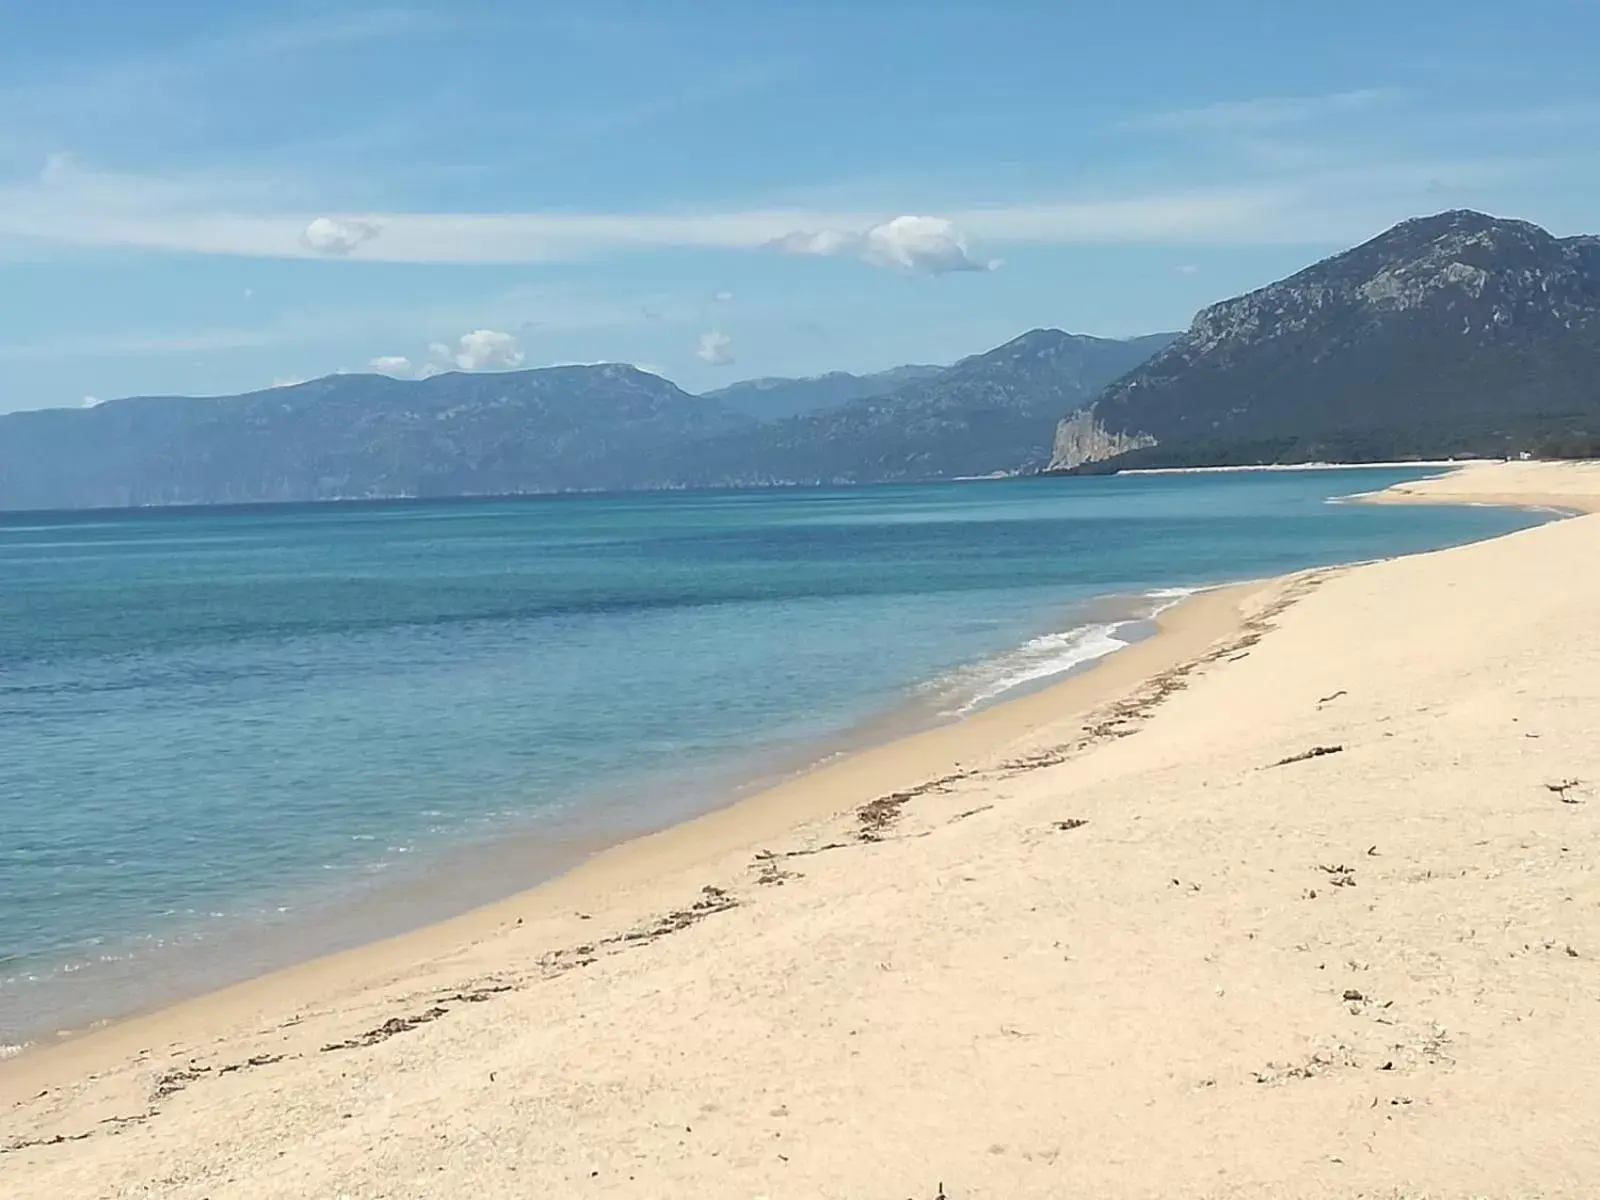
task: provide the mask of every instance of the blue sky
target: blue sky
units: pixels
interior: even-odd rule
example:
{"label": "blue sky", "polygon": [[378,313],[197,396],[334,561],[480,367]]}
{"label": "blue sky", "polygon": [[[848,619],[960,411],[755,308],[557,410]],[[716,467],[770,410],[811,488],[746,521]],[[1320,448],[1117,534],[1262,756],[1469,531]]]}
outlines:
{"label": "blue sky", "polygon": [[1040,324],[1116,336],[1184,326],[1200,305],[1266,282],[1414,214],[1464,205],[1535,220],[1561,234],[1600,231],[1600,7],[1588,2],[1241,3],[800,2],[455,3],[440,6],[0,0],[0,411],[132,394],[233,392],[375,364],[395,374],[608,360],[636,362],[698,391],[743,377],[953,360]]}

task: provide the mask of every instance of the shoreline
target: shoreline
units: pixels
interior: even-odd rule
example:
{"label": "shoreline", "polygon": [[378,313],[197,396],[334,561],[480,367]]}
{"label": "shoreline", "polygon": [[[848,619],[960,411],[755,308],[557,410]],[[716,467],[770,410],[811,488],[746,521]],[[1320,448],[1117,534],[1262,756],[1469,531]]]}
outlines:
{"label": "shoreline", "polygon": [[607,893],[619,887],[647,887],[657,879],[764,839],[775,839],[814,822],[844,815],[881,794],[907,788],[1002,752],[1008,744],[1115,699],[1153,674],[1169,669],[1230,632],[1240,618],[1230,612],[1235,600],[1278,581],[1256,580],[1194,588],[1148,617],[1121,622],[1152,625],[1155,631],[1120,649],[1071,666],[1053,680],[1016,685],[1015,693],[934,723],[848,746],[804,765],[754,777],[714,806],[663,826],[594,837],[581,852],[524,888],[448,916],[284,965],[190,995],[183,995],[11,1047],[0,1059],[0,1104],[10,1098],[14,1075],[30,1074],[20,1088],[34,1088],[29,1068],[52,1058],[92,1054],[96,1061],[124,1056],[133,1044],[158,1040],[168,1019],[179,1024],[213,1006],[267,1002],[249,993],[318,990],[330,979],[386,976],[394,960],[429,961],[454,944],[474,944],[528,909],[550,918],[564,907],[603,910]]}
{"label": "shoreline", "polygon": [[[0,1062],[1,1178],[21,1200],[126,1192],[230,1200],[351,1194],[507,1198],[544,1190],[624,1196],[933,1195],[931,1174],[951,1196],[1154,1195],[1587,1194],[1600,1146],[1583,1121],[1600,1091],[1600,1034],[1592,1015],[1600,925],[1592,715],[1600,701],[1594,571],[1600,524],[1580,517],[1452,548],[1230,585],[1196,594],[1158,618],[1159,632],[1056,684],[824,766],[703,816],[604,850],[560,878],[460,917],[148,1013]],[[1397,486],[1382,503],[1500,503],[1600,513],[1600,464],[1496,464]]]}
{"label": "shoreline", "polygon": [[[934,735],[1089,674],[1131,647],[1160,636],[1164,615],[1197,595],[1233,585],[1222,583],[1090,596],[1067,604],[1068,625],[1044,624],[1019,643],[980,660],[971,670],[1011,663],[1039,640],[1103,632],[1116,646],[1087,648],[1081,657],[1031,678],[1019,675],[1001,678],[999,691],[960,696],[952,683],[942,696],[931,687],[950,674],[925,681],[894,705],[853,720],[830,734],[778,741],[652,784],[665,785],[671,802],[650,821],[615,812],[602,819],[561,815],[553,824],[503,831],[492,838],[434,848],[394,879],[354,894],[309,895],[272,921],[259,916],[231,917],[252,940],[250,955],[223,966],[202,963],[229,934],[215,931],[187,935],[142,954],[87,968],[101,973],[103,985],[115,989],[119,966],[168,979],[166,986],[140,986],[141,998],[110,1011],[77,1004],[84,1018],[40,1022],[17,1041],[0,1040],[0,1073],[7,1062],[31,1057],[119,1025],[306,966],[416,934],[539,890],[582,868],[598,856],[807,780],[810,776],[921,735]],[[641,786],[636,782],[599,790],[596,796],[628,795]],[[65,978],[86,968],[70,963],[57,972]],[[313,950],[295,945],[312,929]]]}
{"label": "shoreline", "polygon": [[1224,473],[1327,471],[1418,468],[1423,469],[1448,468],[1457,469],[1477,465],[1493,465],[1503,460],[1483,459],[1442,459],[1430,460],[1363,462],[1312,462],[1285,464],[1260,464],[1217,466],[1132,468],[1116,472],[1127,475],[1209,474]]}
{"label": "shoreline", "polygon": [[1457,470],[1423,479],[1397,484],[1378,492],[1356,497],[1363,502],[1389,504],[1461,504],[1546,510],[1568,516],[1600,512],[1600,461],[1567,460],[1563,461],[1488,461],[1463,464]]}

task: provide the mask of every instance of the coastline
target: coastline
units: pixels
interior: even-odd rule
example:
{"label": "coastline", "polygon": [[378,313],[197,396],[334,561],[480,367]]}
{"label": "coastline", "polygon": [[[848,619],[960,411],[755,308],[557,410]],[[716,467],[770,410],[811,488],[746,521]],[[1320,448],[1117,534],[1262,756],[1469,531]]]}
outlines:
{"label": "coastline", "polygon": [[0,1106],[60,1074],[34,1065],[70,1059],[69,1072],[88,1062],[114,1062],[141,1047],[202,1016],[206,1021],[239,1003],[247,1008],[319,994],[329,985],[382,986],[397,964],[430,962],[449,950],[477,944],[530,912],[551,920],[569,908],[595,917],[621,891],[658,880],[851,811],[881,794],[918,786],[931,775],[947,774],[1003,753],[1007,747],[1115,699],[1150,676],[1177,665],[1238,626],[1236,600],[1273,581],[1256,581],[1196,589],[1147,618],[1156,631],[1109,654],[1079,664],[1043,686],[1020,686],[1015,696],[999,699],[948,720],[849,747],[813,765],[782,771],[775,779],[733,792],[725,803],[663,827],[598,840],[531,886],[450,917],[261,973],[235,983],[59,1033],[55,1041],[41,1039],[0,1060]]}
{"label": "coastline", "polygon": [[1313,462],[1282,464],[1260,464],[1227,466],[1131,468],[1117,473],[1131,475],[1203,474],[1362,470],[1392,468],[1403,469],[1462,468],[1477,465],[1495,465],[1499,460],[1455,459],[1389,461],[1352,463],[1336,462]]}
{"label": "coastline", "polygon": [[[1186,600],[1228,583],[1093,596],[1067,605],[1065,626],[1039,626],[1024,642],[961,669],[926,681],[895,706],[853,721],[834,732],[770,745],[675,778],[652,779],[651,819],[613,813],[639,785],[614,785],[594,798],[606,819],[569,817],[559,823],[502,832],[492,840],[459,843],[420,857],[409,872],[357,895],[309,897],[276,923],[257,922],[244,931],[247,949],[219,965],[215,947],[229,935],[210,933],[130,959],[120,957],[89,964],[94,988],[118,990],[130,976],[137,981],[134,1000],[119,1000],[116,1009],[89,1001],[60,1009],[35,1000],[35,1011],[52,1013],[53,1021],[0,1040],[0,1062],[50,1052],[66,1042],[305,966],[415,934],[543,889],[599,856],[772,792],[913,738],[967,723],[977,715],[1061,685],[1097,668],[1108,658],[1161,634],[1165,614]],[[1051,643],[1041,663],[1023,657],[1041,643]],[[81,980],[82,964],[69,964],[60,975]]]}
{"label": "coastline", "polygon": [[[561,878],[461,917],[108,1026],[0,1063],[0,1177],[15,1196],[99,1195],[115,1181],[187,1196],[520,1195],[531,1185],[628,1195],[933,1194],[934,1180],[906,1174],[938,1147],[937,1174],[972,1195],[1047,1196],[1068,1185],[1127,1194],[1262,1194],[1349,1195],[1358,1187],[1529,1180],[1542,1160],[1541,1195],[1573,1195],[1600,1164],[1600,1146],[1576,1124],[1599,1083],[1580,1064],[1600,1040],[1582,1027],[1600,900],[1572,853],[1587,853],[1584,801],[1540,792],[1597,769],[1585,740],[1587,580],[1566,578],[1600,536],[1584,519],[1433,553],[1202,591],[1157,618],[1159,632],[1058,683],[838,761],[679,825],[601,851]],[[1382,502],[1514,504],[1600,511],[1600,469],[1590,464],[1493,464],[1392,488]],[[406,1189],[375,1190],[421,1169],[437,1174]],[[1465,1121],[1447,1166],[1438,1139]],[[1579,904],[1552,909],[1550,886]]]}

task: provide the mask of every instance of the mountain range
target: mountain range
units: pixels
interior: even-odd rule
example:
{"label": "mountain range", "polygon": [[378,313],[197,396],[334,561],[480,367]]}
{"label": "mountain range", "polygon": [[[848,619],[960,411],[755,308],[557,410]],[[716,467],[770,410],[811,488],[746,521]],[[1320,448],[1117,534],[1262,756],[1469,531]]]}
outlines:
{"label": "mountain range", "polygon": [[661,447],[754,424],[753,419],[688,396],[666,380],[624,365],[602,365],[484,374],[450,373],[417,382],[376,375],[341,375],[227,398],[146,397],[109,401],[89,409],[24,412],[0,417],[0,509],[264,502],[395,496],[438,496],[627,487],[635,464],[650,462]]}
{"label": "mountain range", "polygon": [[32,411],[0,416],[0,509],[206,504],[773,484],[863,482],[981,474],[1044,464],[1054,421],[1165,344],[1161,338],[1123,342],[1041,330],[947,368],[909,367],[873,376],[829,375],[807,380],[764,380],[694,397],[663,378],[625,365],[571,366],[493,373],[446,373],[419,382],[350,373],[228,398],[142,397],[108,401],[91,408]]}
{"label": "mountain range", "polygon": [[841,405],[853,401],[885,395],[905,385],[927,379],[939,374],[945,368],[932,365],[907,365],[872,374],[858,375],[840,371],[804,378],[767,377],[743,381],[702,394],[702,399],[718,401],[730,409],[761,420],[778,420]]}
{"label": "mountain range", "polygon": [[1600,454],[1600,237],[1556,237],[1530,223],[1456,210],[1409,221],[1274,284],[1201,310],[1187,331],[1121,341],[1039,329],[947,367],[909,366],[878,374],[753,380],[694,397],[663,378],[620,364],[439,376],[419,381],[345,374],[228,398],[141,397],[85,408],[0,415],[0,509],[253,502],[698,487],[866,483],[1041,472],[1104,472],[1135,467],[1398,459],[1511,453]]}
{"label": "mountain range", "polygon": [[677,486],[876,483],[1033,472],[1047,465],[1052,432],[1061,413],[1084,402],[1166,345],[1174,335],[1159,334],[1123,341],[1038,329],[885,394],[716,436],[694,446],[671,465],[670,484]]}

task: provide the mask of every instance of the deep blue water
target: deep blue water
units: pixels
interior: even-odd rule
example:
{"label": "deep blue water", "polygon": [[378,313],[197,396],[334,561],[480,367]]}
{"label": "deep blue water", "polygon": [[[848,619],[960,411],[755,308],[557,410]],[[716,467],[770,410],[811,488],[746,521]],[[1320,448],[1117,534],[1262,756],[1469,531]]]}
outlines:
{"label": "deep blue water", "polygon": [[[470,844],[580,837],[656,825],[717,801],[733,777],[764,762],[799,761],[885,714],[950,715],[1114,646],[1120,620],[1151,611],[1147,593],[1460,543],[1525,526],[1540,518],[1507,510],[1327,504],[1327,499],[1421,473],[1384,470],[989,482],[915,487],[0,516],[0,1043],[79,1016],[145,1003],[148,972],[172,972],[164,947],[222,958],[250,929],[285,928],[335,899],[353,900]],[[507,891],[526,883],[531,860],[517,859],[485,886]]]}

